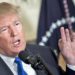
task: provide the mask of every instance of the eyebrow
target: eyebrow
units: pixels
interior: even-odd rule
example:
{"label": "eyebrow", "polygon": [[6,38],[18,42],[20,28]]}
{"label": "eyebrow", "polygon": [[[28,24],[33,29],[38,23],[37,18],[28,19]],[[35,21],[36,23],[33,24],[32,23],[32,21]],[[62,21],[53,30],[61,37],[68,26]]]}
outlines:
{"label": "eyebrow", "polygon": [[15,20],[17,21],[13,21],[15,22],[13,23],[20,22],[20,20]]}

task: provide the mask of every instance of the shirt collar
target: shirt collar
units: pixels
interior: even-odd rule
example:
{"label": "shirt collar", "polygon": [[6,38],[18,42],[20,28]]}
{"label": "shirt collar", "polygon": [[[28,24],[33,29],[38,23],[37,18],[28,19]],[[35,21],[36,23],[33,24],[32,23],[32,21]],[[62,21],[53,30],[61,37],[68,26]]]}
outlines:
{"label": "shirt collar", "polygon": [[10,62],[9,63],[13,64],[15,59],[15,57],[9,57],[2,54],[0,54],[0,56],[6,63]]}

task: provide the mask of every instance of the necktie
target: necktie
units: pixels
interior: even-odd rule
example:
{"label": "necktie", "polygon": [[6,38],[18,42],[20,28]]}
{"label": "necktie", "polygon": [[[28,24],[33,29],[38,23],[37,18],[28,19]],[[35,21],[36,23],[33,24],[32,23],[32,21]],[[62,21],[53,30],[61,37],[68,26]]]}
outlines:
{"label": "necktie", "polygon": [[26,75],[28,74],[24,71],[21,60],[17,57],[16,56],[15,62],[17,65],[18,75]]}

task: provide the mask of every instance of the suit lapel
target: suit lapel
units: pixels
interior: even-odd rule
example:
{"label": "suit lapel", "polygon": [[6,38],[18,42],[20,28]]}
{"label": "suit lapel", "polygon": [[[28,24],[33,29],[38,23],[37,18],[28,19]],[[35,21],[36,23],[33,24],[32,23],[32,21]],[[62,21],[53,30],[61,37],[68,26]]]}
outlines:
{"label": "suit lapel", "polygon": [[0,75],[14,75],[7,65],[6,64],[2,59],[0,56]]}

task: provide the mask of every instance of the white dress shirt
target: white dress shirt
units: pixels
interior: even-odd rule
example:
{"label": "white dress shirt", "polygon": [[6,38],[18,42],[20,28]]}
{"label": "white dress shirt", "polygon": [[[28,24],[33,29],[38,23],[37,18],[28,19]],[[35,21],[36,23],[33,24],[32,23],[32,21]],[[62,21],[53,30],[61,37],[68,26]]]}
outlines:
{"label": "white dress shirt", "polygon": [[[18,64],[14,63],[15,58],[2,55],[1,53],[0,56],[4,61],[13,73],[14,75],[18,75],[17,69],[17,65]],[[25,64],[27,63],[22,62],[23,67],[25,71],[28,75],[36,75],[36,73],[34,69],[32,68],[30,64]]]}

